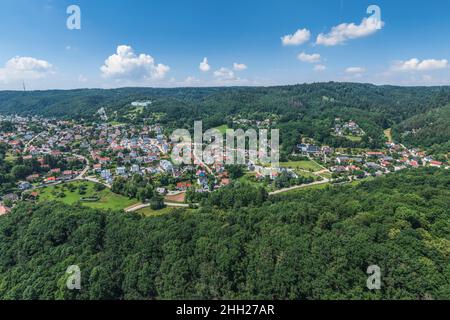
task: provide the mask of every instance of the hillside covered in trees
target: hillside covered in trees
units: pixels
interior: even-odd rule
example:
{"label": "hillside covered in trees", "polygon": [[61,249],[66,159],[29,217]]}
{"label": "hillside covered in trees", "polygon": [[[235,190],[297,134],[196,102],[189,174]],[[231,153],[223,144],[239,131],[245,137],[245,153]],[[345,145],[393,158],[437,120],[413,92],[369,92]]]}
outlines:
{"label": "hillside covered in trees", "polygon": [[[200,209],[187,211],[180,209],[159,217],[142,217],[135,214],[100,211],[51,203],[39,205],[21,204],[8,215],[0,217],[0,299],[158,299],[205,298],[322,299],[450,299],[450,177],[448,171],[428,168],[392,174],[352,186],[336,186],[321,190],[307,190],[269,197],[256,188],[239,184],[218,191],[219,195],[204,200]],[[69,291],[65,285],[67,267],[74,264],[80,267],[82,274],[82,290]],[[366,268],[376,264],[382,269],[381,290],[369,291],[366,286]]]}
{"label": "hillside covered in trees", "polygon": [[419,114],[407,119],[396,126],[394,131],[396,139],[406,144],[411,145],[416,147],[429,148],[432,153],[437,154],[445,154],[450,152],[450,104],[440,108],[433,109],[427,112]]}
{"label": "hillside covered in trees", "polygon": [[[321,143],[337,147],[350,147],[379,148],[384,142],[383,130],[392,127],[400,136],[416,119],[428,118],[429,113],[450,103],[450,87],[412,87],[378,86],[367,84],[329,82],[288,86],[270,87],[187,88],[175,88],[165,89],[149,88],[93,89],[34,91],[30,92],[0,91],[0,113],[5,114],[35,115],[89,121],[98,121],[97,109],[106,108],[109,119],[118,122],[142,123],[142,120],[157,116],[157,121],[167,129],[182,128],[192,129],[195,120],[202,120],[205,129],[227,124],[232,128],[235,118],[259,120],[271,119],[281,131],[282,146],[285,153],[290,153],[300,135],[310,137]],[[344,138],[333,136],[331,130],[335,117],[356,121],[367,134],[361,142],[357,144]],[[144,100],[153,102],[129,118],[129,113],[137,108],[131,106],[131,102]],[[447,130],[442,133],[440,140],[450,141]],[[419,138],[404,139],[405,143],[414,145]],[[427,138],[420,141],[427,147],[434,142]],[[447,112],[443,121],[447,125],[450,121]]]}

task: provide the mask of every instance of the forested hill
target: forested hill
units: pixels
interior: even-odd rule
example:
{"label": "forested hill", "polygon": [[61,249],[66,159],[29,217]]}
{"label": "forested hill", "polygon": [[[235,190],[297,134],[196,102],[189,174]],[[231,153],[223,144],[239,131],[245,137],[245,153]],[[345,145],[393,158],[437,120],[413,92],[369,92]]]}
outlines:
{"label": "forested hill", "polygon": [[268,87],[191,88],[170,88],[166,89],[148,88],[94,89],[33,91],[28,92],[12,91],[0,91],[0,113],[36,114],[46,116],[78,118],[92,116],[100,107],[105,107],[111,110],[120,110],[127,107],[132,101],[148,99],[158,101],[156,108],[169,108],[174,105],[189,107],[190,111],[195,107],[194,111],[199,112],[232,114],[238,111],[255,111],[275,112],[280,114],[312,108],[320,109],[327,108],[354,108],[379,113],[380,117],[386,116],[385,120],[398,121],[446,104],[450,101],[450,87],[412,87],[378,86],[369,84],[329,82],[288,86]]}
{"label": "forested hill", "polygon": [[443,154],[450,153],[450,103],[449,105],[431,110],[414,116],[403,121],[394,127],[394,138],[398,141],[417,147],[429,147],[431,153],[436,154],[441,153]]}
{"label": "forested hill", "polygon": [[[378,86],[367,84],[330,82],[273,87],[177,88],[166,89],[146,88],[128,88],[104,90],[100,89],[59,90],[26,92],[0,91],[0,114],[38,115],[57,118],[93,121],[100,121],[96,113],[101,107],[105,108],[110,120],[119,123],[128,123],[141,124],[144,119],[156,119],[168,130],[176,128],[192,128],[195,120],[202,120],[204,128],[210,128],[226,124],[231,128],[236,119],[266,120],[271,119],[281,131],[282,154],[290,154],[300,136],[310,137],[319,143],[339,147],[381,148],[385,141],[383,130],[392,127],[395,135],[402,138],[404,144],[428,147],[435,139],[422,139],[422,134],[413,139],[413,135],[406,136],[403,130],[409,126],[407,121],[412,117],[422,117],[450,103],[450,87],[412,87]],[[335,117],[356,121],[366,133],[361,143],[357,143],[333,136],[331,129],[334,125]],[[446,153],[448,148],[439,141],[450,141],[450,135],[446,132],[441,135],[437,146],[440,153]],[[153,101],[150,105],[138,109],[130,105],[132,101]],[[444,124],[450,122],[447,112],[442,120]],[[433,125],[428,124],[432,131]]]}
{"label": "forested hill", "polygon": [[[0,299],[142,299],[193,298],[328,299],[450,299],[450,177],[448,171],[428,168],[392,174],[353,186],[339,186],[321,190],[300,191],[267,199],[260,191],[239,184],[219,191],[221,195],[205,202],[202,209],[189,212],[181,210],[163,216],[143,218],[134,214],[95,211],[84,207],[71,207],[54,203],[40,205],[22,204],[7,215],[0,217]],[[66,290],[66,267],[76,264],[81,268],[82,289],[77,291]],[[369,291],[366,286],[366,268],[377,264],[381,269],[381,290]]]}

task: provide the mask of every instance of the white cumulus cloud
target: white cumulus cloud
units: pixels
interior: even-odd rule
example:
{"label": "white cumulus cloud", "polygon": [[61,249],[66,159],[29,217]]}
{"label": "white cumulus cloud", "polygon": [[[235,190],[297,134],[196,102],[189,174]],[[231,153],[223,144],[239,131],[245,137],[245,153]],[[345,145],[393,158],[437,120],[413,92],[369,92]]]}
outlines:
{"label": "white cumulus cloud", "polygon": [[303,62],[314,63],[320,62],[321,57],[320,54],[314,53],[316,54],[306,54],[305,52],[301,52],[297,57],[299,60]]}
{"label": "white cumulus cloud", "polygon": [[104,65],[100,68],[102,73],[103,77],[127,80],[135,80],[160,79],[164,77],[170,69],[170,67],[161,63],[156,64],[153,57],[147,54],[136,55],[131,46],[121,45],[116,48],[117,49],[116,53],[110,56],[105,60]]}
{"label": "white cumulus cloud", "polygon": [[377,19],[373,17],[364,18],[359,25],[352,23],[343,23],[339,25],[333,27],[330,32],[326,34],[322,33],[318,35],[316,40],[316,44],[320,45],[329,46],[333,46],[344,43],[348,40],[353,39],[364,37],[374,34],[384,26],[384,22]]}
{"label": "white cumulus cloud", "polygon": [[241,63],[233,63],[233,69],[236,71],[242,71],[247,69],[247,66],[245,64]]}
{"label": "white cumulus cloud", "polygon": [[365,68],[361,67],[350,67],[346,69],[345,72],[349,74],[358,74],[363,73],[367,70]]}
{"label": "white cumulus cloud", "polygon": [[440,60],[434,59],[430,59],[420,60],[416,58],[412,58],[412,59],[404,61],[400,61],[395,64],[392,69],[395,71],[429,71],[434,70],[443,69],[448,67],[448,60],[444,59]]}
{"label": "white cumulus cloud", "polygon": [[234,72],[234,71],[224,67],[221,67],[221,68],[215,71],[214,70],[215,84],[220,85],[234,85],[247,84],[248,80],[236,76]]}
{"label": "white cumulus cloud", "polygon": [[284,46],[293,45],[300,45],[306,42],[310,39],[311,34],[309,30],[307,29],[299,29],[293,34],[289,34],[282,37],[281,38],[282,43]]}
{"label": "white cumulus cloud", "polygon": [[199,65],[199,69],[203,72],[208,72],[210,69],[210,64],[209,66],[207,57],[204,57],[204,58],[200,64]]}
{"label": "white cumulus cloud", "polygon": [[214,71],[214,75],[217,79],[222,80],[231,80],[235,79],[235,76],[233,71],[223,67],[218,70]]}
{"label": "white cumulus cloud", "polygon": [[195,77],[193,76],[188,76],[184,81],[182,85],[189,86],[193,86],[201,84],[201,81]]}
{"label": "white cumulus cloud", "polygon": [[52,69],[52,65],[48,62],[44,60],[40,60],[32,57],[24,57],[16,56],[7,61],[4,67],[0,69],[0,81],[7,82],[15,80],[26,80],[39,79],[44,77],[50,73]]}

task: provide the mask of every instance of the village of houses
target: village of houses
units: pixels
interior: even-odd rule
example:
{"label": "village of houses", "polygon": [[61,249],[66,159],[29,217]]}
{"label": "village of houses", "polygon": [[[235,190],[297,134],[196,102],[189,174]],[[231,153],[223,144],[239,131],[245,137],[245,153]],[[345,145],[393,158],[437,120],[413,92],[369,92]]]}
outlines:
{"label": "village of houses", "polygon": [[[22,158],[24,162],[34,160],[39,164],[40,172],[32,172],[22,180],[16,182],[16,188],[0,195],[0,214],[6,214],[10,209],[5,203],[12,204],[22,198],[34,200],[39,197],[40,190],[46,187],[72,181],[90,181],[111,188],[116,177],[130,177],[135,174],[155,177],[168,176],[172,182],[168,185],[164,185],[165,178],[159,180],[157,191],[166,198],[167,203],[171,205],[171,199],[177,199],[177,206],[184,206],[184,192],[189,188],[194,188],[196,192],[211,192],[232,182],[223,164],[219,163],[209,166],[203,163],[199,165],[174,165],[170,159],[171,146],[163,127],[157,124],[137,127],[124,124],[110,124],[103,122],[87,125],[74,122],[36,117],[28,118],[17,116],[0,116],[0,121],[9,121],[15,126],[14,132],[0,132],[0,144],[6,144],[11,159]],[[316,170],[307,167],[303,168],[281,163],[279,168],[266,167],[253,163],[248,163],[245,167],[246,174],[256,181],[266,179],[275,180],[283,172],[295,177],[307,171],[315,178],[311,181],[280,190],[272,190],[272,194],[316,184],[340,183],[377,176],[404,169],[422,166],[443,167],[448,169],[448,165],[435,160],[422,151],[387,141],[384,150],[365,150],[350,154],[344,150],[335,150],[330,147],[300,141],[293,155],[304,159],[302,163],[310,162],[316,166]],[[339,118],[334,129],[336,135],[351,135],[357,137],[365,134],[355,121],[342,122]],[[59,161],[48,161],[49,157],[56,159],[63,158],[66,162],[65,169],[53,165]]]}

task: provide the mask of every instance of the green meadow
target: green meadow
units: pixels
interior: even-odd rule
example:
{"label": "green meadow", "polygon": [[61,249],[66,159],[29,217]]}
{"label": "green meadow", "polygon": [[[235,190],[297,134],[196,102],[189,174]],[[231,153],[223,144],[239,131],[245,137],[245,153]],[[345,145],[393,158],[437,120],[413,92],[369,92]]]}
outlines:
{"label": "green meadow", "polygon": [[[100,190],[96,188],[96,183],[85,181],[77,181],[53,186],[49,186],[36,191],[39,193],[38,202],[58,201],[67,204],[71,204],[80,203],[88,207],[98,209],[105,209],[122,210],[138,202],[136,199],[130,199],[124,196],[116,194],[106,188]],[[83,199],[93,199],[89,201],[83,201]]]}

